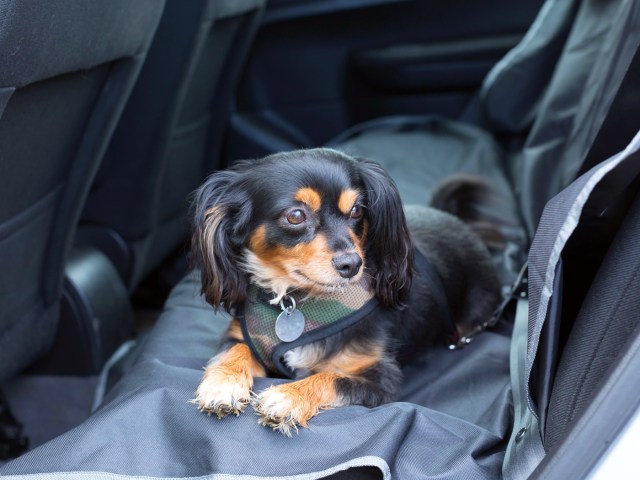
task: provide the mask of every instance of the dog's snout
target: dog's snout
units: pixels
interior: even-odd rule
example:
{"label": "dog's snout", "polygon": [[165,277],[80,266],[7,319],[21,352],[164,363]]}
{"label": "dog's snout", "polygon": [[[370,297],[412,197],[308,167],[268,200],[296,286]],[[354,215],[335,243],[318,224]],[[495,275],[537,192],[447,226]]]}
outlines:
{"label": "dog's snout", "polygon": [[357,274],[359,270],[363,263],[361,257],[356,253],[348,253],[346,254],[338,255],[332,259],[332,263],[334,267],[341,277],[346,278],[351,278]]}

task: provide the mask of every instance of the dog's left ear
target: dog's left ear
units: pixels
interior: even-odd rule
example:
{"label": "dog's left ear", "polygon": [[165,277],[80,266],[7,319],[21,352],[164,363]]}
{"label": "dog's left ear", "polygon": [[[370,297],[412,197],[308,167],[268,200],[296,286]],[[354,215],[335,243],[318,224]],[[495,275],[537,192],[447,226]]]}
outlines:
{"label": "dog's left ear", "polygon": [[366,191],[368,229],[366,250],[369,263],[367,267],[372,270],[377,299],[384,305],[392,307],[402,307],[408,298],[412,280],[414,256],[414,250],[398,190],[392,179],[382,167],[374,162],[363,159],[358,162],[359,172]]}

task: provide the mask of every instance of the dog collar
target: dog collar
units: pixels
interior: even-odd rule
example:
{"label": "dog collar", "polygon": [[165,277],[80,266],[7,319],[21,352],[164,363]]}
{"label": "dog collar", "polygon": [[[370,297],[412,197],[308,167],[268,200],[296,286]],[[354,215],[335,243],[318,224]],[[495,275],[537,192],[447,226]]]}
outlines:
{"label": "dog collar", "polygon": [[[292,378],[294,373],[284,362],[284,354],[288,351],[305,344],[317,341],[335,334],[359,321],[377,307],[377,302],[367,280],[363,277],[362,281],[342,290],[331,293],[319,298],[304,299],[304,292],[297,293],[298,301],[285,298],[281,305],[270,304],[273,295],[252,285],[248,289],[248,298],[238,315],[242,328],[244,339],[256,357],[267,370]],[[283,340],[276,330],[277,319],[288,313],[302,316],[303,325],[300,334],[290,341]]]}

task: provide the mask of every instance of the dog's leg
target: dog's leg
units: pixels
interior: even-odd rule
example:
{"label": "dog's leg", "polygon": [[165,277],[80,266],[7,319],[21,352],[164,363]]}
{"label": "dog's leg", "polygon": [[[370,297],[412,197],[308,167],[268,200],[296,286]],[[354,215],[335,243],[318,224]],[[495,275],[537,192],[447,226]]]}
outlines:
{"label": "dog's leg", "polygon": [[228,333],[229,340],[236,341],[209,361],[200,384],[197,389],[193,402],[197,404],[200,410],[209,414],[215,414],[219,419],[230,414],[238,415],[243,412],[249,401],[254,377],[266,376],[264,369],[254,357],[246,344],[238,342],[236,338],[236,323],[234,319]]}
{"label": "dog's leg", "polygon": [[[340,355],[323,365],[323,370],[301,380],[271,387],[252,398],[252,405],[260,417],[260,423],[289,436],[300,426],[306,427],[310,419],[325,409],[355,404],[374,407],[392,400],[401,379],[401,372],[396,362],[388,358],[378,359],[363,355],[360,364],[350,355]],[[368,364],[362,369],[364,363]]]}
{"label": "dog's leg", "polygon": [[315,374],[302,380],[270,387],[252,399],[252,405],[260,417],[260,424],[270,427],[290,437],[293,431],[297,431],[298,425],[306,427],[309,420],[323,409],[327,409],[344,405],[336,388],[336,381],[341,377],[337,374],[328,372]]}

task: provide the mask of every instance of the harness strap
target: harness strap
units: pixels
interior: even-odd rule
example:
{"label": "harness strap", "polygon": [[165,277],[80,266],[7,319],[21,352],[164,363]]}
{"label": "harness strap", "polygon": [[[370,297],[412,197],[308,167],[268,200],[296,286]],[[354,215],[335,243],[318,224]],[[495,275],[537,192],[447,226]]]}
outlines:
{"label": "harness strap", "polygon": [[273,350],[271,361],[280,373],[290,378],[294,378],[294,371],[284,363],[284,357],[285,353],[297,347],[324,339],[337,333],[355,324],[368,315],[379,306],[376,299],[373,298],[358,310],[326,326],[311,330],[292,342],[283,342],[276,346]]}
{"label": "harness strap", "polygon": [[282,312],[280,307],[271,304],[272,294],[258,289],[252,285],[248,289],[249,298],[239,311],[237,316],[241,323],[244,338],[255,356],[267,370],[291,378],[295,373],[284,363],[283,359],[286,352],[302,345],[323,339],[345,329],[359,321],[378,306],[367,280],[364,277],[360,284],[353,285],[347,290],[330,294],[323,298],[312,298],[305,301],[303,291],[297,308],[304,318],[304,331],[299,337],[291,341],[284,341],[279,338],[276,331],[277,318]]}
{"label": "harness strap", "polygon": [[[287,352],[301,346],[321,340],[336,334],[356,324],[380,307],[366,279],[362,285],[332,299],[313,299],[301,302],[299,309],[304,314],[306,323],[304,332],[296,339],[290,342],[280,341],[275,334],[275,322],[281,311],[279,307],[271,304],[272,295],[253,286],[248,287],[249,299],[238,311],[237,316],[240,321],[244,339],[254,355],[267,370],[290,378],[294,377],[295,372],[285,364],[284,357]],[[457,341],[457,330],[453,321],[442,281],[438,273],[426,257],[416,250],[415,255],[415,271],[428,285],[433,296],[435,307],[451,327],[452,341]]]}

